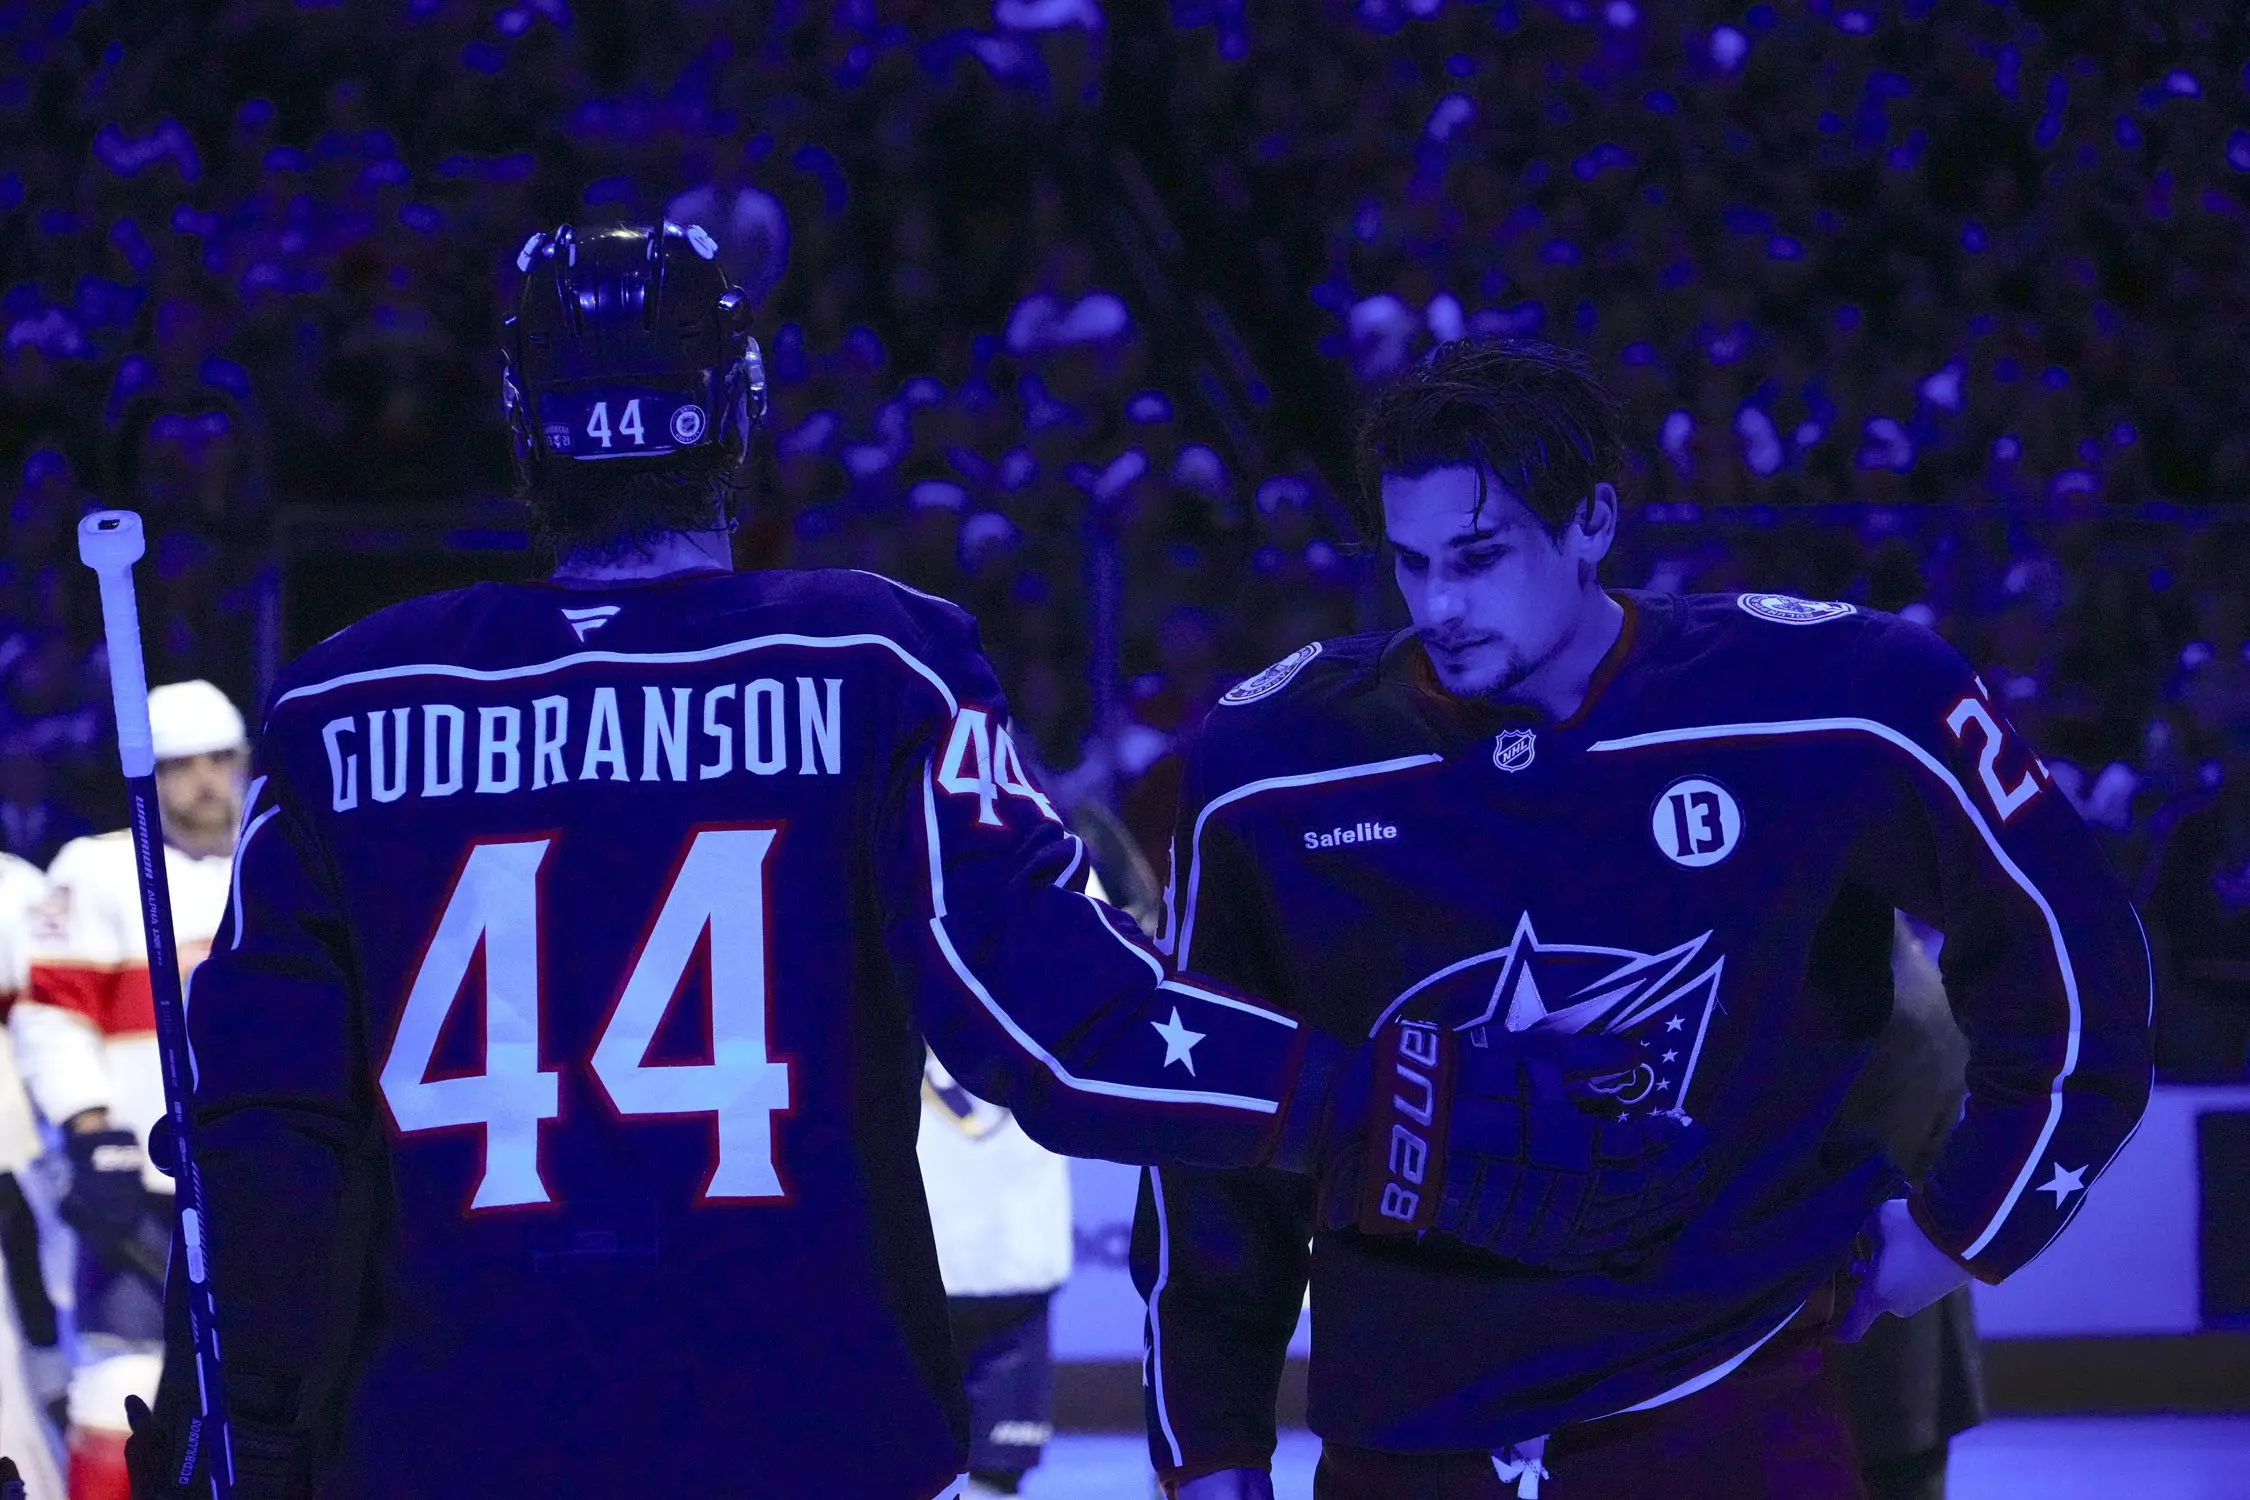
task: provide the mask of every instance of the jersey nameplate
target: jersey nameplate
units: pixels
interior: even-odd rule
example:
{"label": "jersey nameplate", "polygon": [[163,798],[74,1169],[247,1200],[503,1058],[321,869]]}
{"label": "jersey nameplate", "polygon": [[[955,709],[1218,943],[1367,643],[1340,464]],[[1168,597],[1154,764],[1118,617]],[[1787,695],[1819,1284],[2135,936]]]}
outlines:
{"label": "jersey nameplate", "polygon": [[1232,706],[1246,705],[1271,695],[1286,686],[1301,669],[1321,653],[1321,644],[1316,641],[1294,652],[1240,683],[1223,695],[1219,702]]}
{"label": "jersey nameplate", "polygon": [[1814,601],[1776,593],[1746,593],[1738,596],[1737,604],[1745,613],[1771,622],[1789,625],[1813,625],[1857,614],[1856,606],[1838,601]]}

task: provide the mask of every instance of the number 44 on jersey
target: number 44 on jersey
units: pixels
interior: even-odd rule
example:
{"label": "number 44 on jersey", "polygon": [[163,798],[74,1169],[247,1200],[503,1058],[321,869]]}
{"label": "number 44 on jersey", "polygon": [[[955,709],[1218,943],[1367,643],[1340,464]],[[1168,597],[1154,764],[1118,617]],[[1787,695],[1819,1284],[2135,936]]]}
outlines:
{"label": "number 44 on jersey", "polygon": [[1004,794],[1030,801],[1049,820],[1060,821],[1049,799],[1032,784],[1006,724],[994,725],[986,710],[964,706],[956,716],[948,742],[939,760],[935,784],[946,793],[977,798],[979,825],[990,827],[1002,826],[996,799]]}
{"label": "number 44 on jersey", "polygon": [[[703,828],[692,835],[590,1060],[591,1072],[621,1115],[630,1116],[714,1115],[718,1156],[703,1195],[708,1200],[776,1200],[788,1197],[775,1160],[772,1116],[790,1106],[790,1066],[768,1058],[765,869],[779,829],[766,827]],[[379,1085],[401,1133],[482,1127],[486,1162],[469,1208],[475,1210],[552,1202],[538,1165],[538,1127],[559,1114],[559,1074],[539,1068],[541,996],[540,881],[550,839],[477,843],[460,871],[410,989]],[[650,1067],[644,1060],[707,928],[713,1062]],[[427,1079],[446,1020],[458,1000],[480,944],[484,950],[485,1069],[480,1075]]]}

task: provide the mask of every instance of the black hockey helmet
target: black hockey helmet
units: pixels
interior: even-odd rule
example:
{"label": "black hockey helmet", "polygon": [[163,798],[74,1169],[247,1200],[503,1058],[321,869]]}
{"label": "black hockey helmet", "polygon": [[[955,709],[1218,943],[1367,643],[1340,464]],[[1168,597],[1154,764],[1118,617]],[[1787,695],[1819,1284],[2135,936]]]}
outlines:
{"label": "black hockey helmet", "polygon": [[738,464],[747,457],[751,436],[766,416],[766,385],[759,344],[749,332],[749,299],[729,282],[717,259],[717,245],[701,227],[664,221],[655,227],[621,224],[562,227],[530,236],[516,258],[524,278],[517,313],[503,321],[503,395],[518,460],[530,471],[551,458],[588,461],[660,460],[708,445],[731,449]]}

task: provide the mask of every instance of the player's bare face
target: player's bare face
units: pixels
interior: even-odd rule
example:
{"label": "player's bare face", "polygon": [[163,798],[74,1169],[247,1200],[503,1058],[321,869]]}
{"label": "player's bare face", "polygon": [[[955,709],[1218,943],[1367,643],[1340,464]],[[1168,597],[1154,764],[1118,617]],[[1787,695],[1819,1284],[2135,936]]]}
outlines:
{"label": "player's bare face", "polygon": [[1457,465],[1414,477],[1385,475],[1381,488],[1387,536],[1396,556],[1393,574],[1442,687],[1460,697],[1520,697],[1567,645],[1581,617],[1585,590],[1582,548],[1574,543],[1575,526],[1558,540],[1502,482],[1488,475],[1480,511],[1476,470]]}
{"label": "player's bare face", "polygon": [[247,770],[247,754],[239,749],[165,759],[156,768],[158,798],[166,836],[172,842],[197,853],[222,852],[230,842],[241,817]]}

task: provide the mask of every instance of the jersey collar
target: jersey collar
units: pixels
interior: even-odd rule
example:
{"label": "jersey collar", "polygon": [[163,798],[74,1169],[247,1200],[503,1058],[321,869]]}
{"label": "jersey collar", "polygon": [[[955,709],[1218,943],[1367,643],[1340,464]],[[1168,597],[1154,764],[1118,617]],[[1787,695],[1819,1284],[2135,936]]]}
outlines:
{"label": "jersey collar", "polygon": [[1484,735],[1505,727],[1535,726],[1561,732],[1581,727],[1643,646],[1660,633],[1670,614],[1664,597],[1614,589],[1610,592],[1625,614],[1618,635],[1590,677],[1588,690],[1580,705],[1566,720],[1550,721],[1541,710],[1530,706],[1458,697],[1441,686],[1417,632],[1409,626],[1394,635],[1381,653],[1380,679],[1403,686],[1424,713],[1457,732]]}

